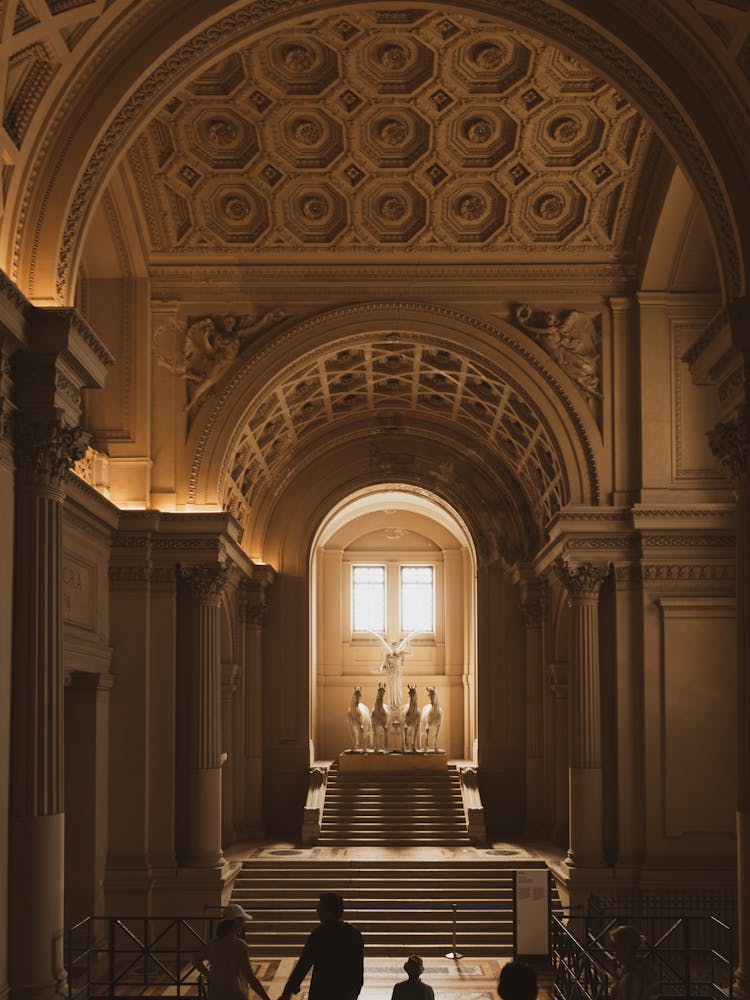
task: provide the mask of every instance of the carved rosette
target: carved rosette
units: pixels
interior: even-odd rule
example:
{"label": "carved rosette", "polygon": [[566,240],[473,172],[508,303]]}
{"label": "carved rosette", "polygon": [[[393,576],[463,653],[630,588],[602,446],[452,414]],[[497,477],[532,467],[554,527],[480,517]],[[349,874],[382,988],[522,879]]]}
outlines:
{"label": "carved rosette", "polygon": [[35,423],[18,419],[15,430],[15,459],[20,475],[29,483],[53,490],[63,491],[66,474],[73,464],[85,456],[91,436],[84,432],[81,427],[65,427],[58,423]]}
{"label": "carved rosette", "polygon": [[601,587],[608,574],[608,567],[594,566],[590,561],[574,567],[569,566],[563,559],[558,559],[555,565],[556,572],[571,601],[597,601]]}
{"label": "carved rosette", "polygon": [[181,565],[180,570],[180,576],[192,596],[201,602],[218,604],[220,602],[229,577],[230,569],[227,565],[220,566],[216,565],[200,564],[198,565]]}
{"label": "carved rosette", "polygon": [[747,482],[750,477],[750,464],[749,459],[750,437],[748,426],[750,422],[750,407],[745,406],[733,420],[718,423],[714,428],[707,433],[709,446],[713,454],[725,467],[736,482]]}

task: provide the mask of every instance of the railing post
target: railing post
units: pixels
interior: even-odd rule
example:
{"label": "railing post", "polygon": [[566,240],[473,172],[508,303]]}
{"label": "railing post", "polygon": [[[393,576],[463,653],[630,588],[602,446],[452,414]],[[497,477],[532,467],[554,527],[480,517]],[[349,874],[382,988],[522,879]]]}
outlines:
{"label": "railing post", "polygon": [[690,944],[691,940],[690,927],[690,920],[683,918],[683,924],[685,928],[684,937],[685,959],[685,991],[686,997],[691,997],[691,957]]}
{"label": "railing post", "polygon": [[182,921],[179,917],[176,922],[176,977],[177,981],[176,990],[176,996],[181,998],[181,970],[182,966],[181,943],[181,933]]}
{"label": "railing post", "polygon": [[116,976],[115,961],[116,926],[117,922],[116,918],[109,918],[108,948],[109,950],[109,980],[110,996],[115,997],[115,980]]}

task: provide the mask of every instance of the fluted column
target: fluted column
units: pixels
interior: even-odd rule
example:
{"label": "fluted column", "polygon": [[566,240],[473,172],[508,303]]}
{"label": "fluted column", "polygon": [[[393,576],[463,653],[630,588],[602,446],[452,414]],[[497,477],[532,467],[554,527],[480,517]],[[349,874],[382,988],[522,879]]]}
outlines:
{"label": "fluted column", "polygon": [[254,567],[252,579],[243,584],[243,608],[246,630],[245,737],[245,773],[246,785],[244,834],[250,837],[260,836],[264,833],[263,808],[263,742],[262,719],[262,630],[267,608],[269,592],[273,574],[269,567]]}
{"label": "fluted column", "polygon": [[554,698],[555,788],[553,840],[557,843],[567,843],[569,831],[569,759],[568,704],[568,664],[563,662],[549,664],[550,684]]}
{"label": "fluted column", "polygon": [[222,844],[231,844],[237,838],[233,820],[234,812],[233,792],[234,780],[234,744],[233,705],[237,692],[240,669],[238,664],[221,664],[221,744],[223,748],[222,757],[224,761],[222,771]]}
{"label": "fluted column", "polygon": [[603,815],[601,716],[599,664],[598,600],[601,586],[608,570],[588,563],[572,567],[561,560],[557,565],[560,578],[567,591],[571,610],[569,664],[569,848],[566,863],[571,868],[603,867]]}
{"label": "fluted column", "polygon": [[213,868],[221,866],[224,860],[221,845],[221,700],[220,611],[222,593],[228,577],[228,568],[216,565],[181,566],[181,576],[185,586],[181,597],[188,603],[187,614],[183,620],[189,624],[190,642],[181,673],[182,699],[182,719],[181,764],[184,771],[184,802],[180,860],[186,867]]}
{"label": "fluted column", "polygon": [[[736,972],[736,995],[750,998],[750,404],[744,404],[734,420],[719,423],[709,434],[709,443],[714,454],[720,459],[732,476],[735,487],[736,509],[736,597],[738,685],[738,798],[737,821],[738,913],[738,966]],[[746,372],[745,385],[749,384]]]}
{"label": "fluted column", "polygon": [[63,995],[66,981],[63,963],[63,885],[64,879],[62,618],[61,607],[62,558],[62,504],[65,496],[64,479],[69,466],[84,455],[89,436],[54,419],[36,423],[22,416],[17,422],[15,444],[16,457],[14,607],[11,746],[9,977],[13,996],[38,999]]}
{"label": "fluted column", "polygon": [[525,581],[522,605],[525,627],[525,743],[526,771],[526,830],[538,832],[542,829],[544,820],[544,704],[544,630],[543,626],[544,606],[541,581]]}

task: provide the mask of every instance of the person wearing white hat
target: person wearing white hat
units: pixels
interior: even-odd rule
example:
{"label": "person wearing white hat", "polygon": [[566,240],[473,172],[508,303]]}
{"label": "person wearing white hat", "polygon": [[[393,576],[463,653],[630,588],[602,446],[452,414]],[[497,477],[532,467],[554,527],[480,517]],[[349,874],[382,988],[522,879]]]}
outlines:
{"label": "person wearing white hat", "polygon": [[239,904],[230,904],[224,908],[215,937],[193,956],[193,966],[206,978],[208,985],[208,1000],[248,1000],[250,988],[263,1000],[270,1000],[269,996],[253,972],[250,962],[248,947],[244,939],[246,922],[253,918]]}

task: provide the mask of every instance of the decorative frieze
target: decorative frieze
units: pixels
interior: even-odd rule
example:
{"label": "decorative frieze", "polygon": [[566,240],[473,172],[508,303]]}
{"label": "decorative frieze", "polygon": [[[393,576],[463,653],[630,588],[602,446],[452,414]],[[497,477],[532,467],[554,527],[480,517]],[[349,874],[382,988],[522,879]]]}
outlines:
{"label": "decorative frieze", "polygon": [[734,564],[714,564],[702,565],[680,564],[644,564],[642,568],[643,579],[647,581],[699,581],[734,581],[736,577],[736,569]]}

